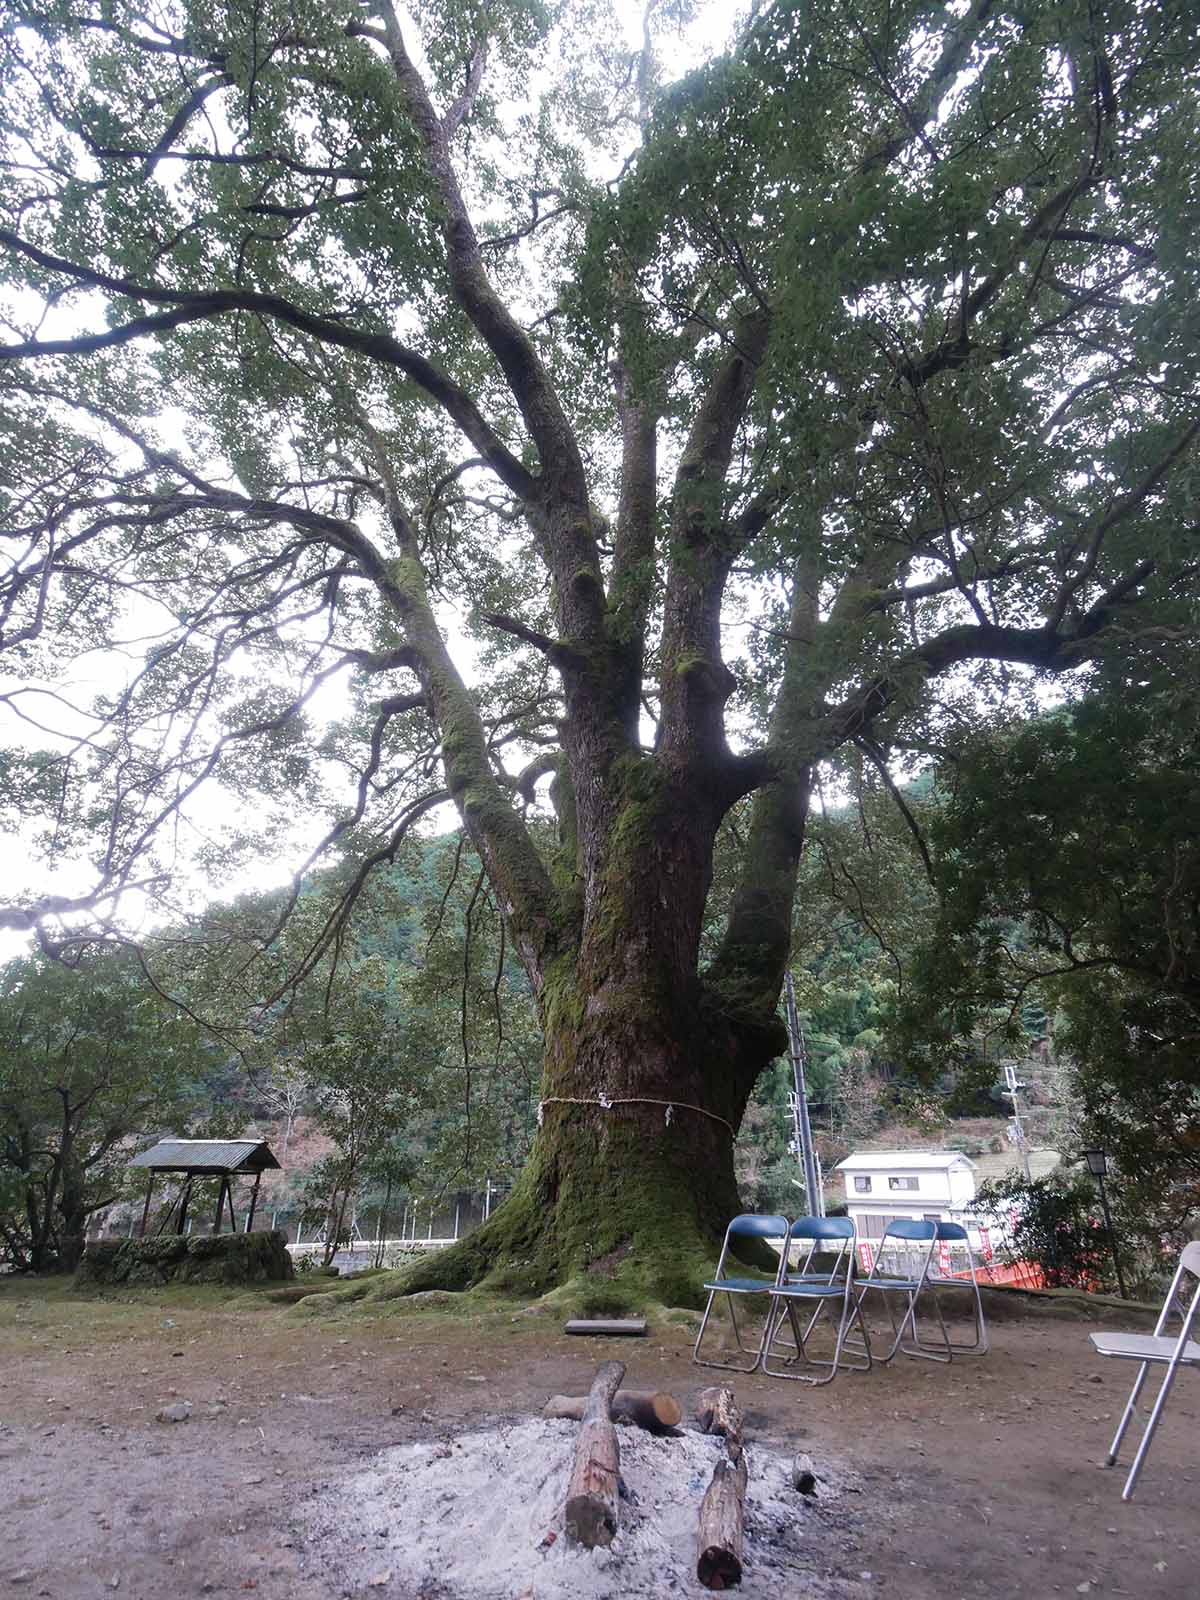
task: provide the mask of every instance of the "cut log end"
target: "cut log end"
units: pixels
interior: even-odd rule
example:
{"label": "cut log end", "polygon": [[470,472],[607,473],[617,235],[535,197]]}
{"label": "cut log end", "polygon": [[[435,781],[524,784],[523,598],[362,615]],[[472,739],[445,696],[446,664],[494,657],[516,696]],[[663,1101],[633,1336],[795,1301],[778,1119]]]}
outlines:
{"label": "cut log end", "polygon": [[[682,1417],[682,1408],[675,1397],[665,1392],[620,1390],[613,1399],[611,1413],[614,1422],[633,1424],[653,1433],[662,1433],[677,1427]],[[549,1419],[582,1421],[587,1405],[587,1397],[555,1395],[549,1399],[543,1409],[543,1416]]]}
{"label": "cut log end", "polygon": [[817,1480],[811,1459],[807,1454],[798,1454],[792,1463],[792,1485],[802,1495],[813,1497],[817,1495]]}
{"label": "cut log end", "polygon": [[700,1553],[697,1565],[697,1577],[707,1589],[719,1591],[735,1587],[740,1584],[742,1577],[742,1562],[733,1553],[721,1547],[714,1547]]}
{"label": "cut log end", "polygon": [[589,1548],[606,1547],[611,1545],[618,1529],[615,1508],[590,1493],[573,1497],[566,1502],[564,1524],[568,1538]]}

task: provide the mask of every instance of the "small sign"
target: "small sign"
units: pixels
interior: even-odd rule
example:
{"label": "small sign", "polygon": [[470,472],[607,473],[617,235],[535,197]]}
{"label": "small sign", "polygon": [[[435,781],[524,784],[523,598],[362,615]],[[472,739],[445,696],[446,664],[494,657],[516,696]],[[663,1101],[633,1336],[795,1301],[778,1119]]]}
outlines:
{"label": "small sign", "polygon": [[985,1263],[990,1263],[994,1257],[994,1253],[990,1238],[990,1230],[981,1226],[979,1230],[980,1246],[980,1252]]}
{"label": "small sign", "polygon": [[870,1243],[863,1241],[858,1244],[857,1248],[860,1261],[863,1271],[868,1274],[872,1271],[873,1263],[873,1251]]}

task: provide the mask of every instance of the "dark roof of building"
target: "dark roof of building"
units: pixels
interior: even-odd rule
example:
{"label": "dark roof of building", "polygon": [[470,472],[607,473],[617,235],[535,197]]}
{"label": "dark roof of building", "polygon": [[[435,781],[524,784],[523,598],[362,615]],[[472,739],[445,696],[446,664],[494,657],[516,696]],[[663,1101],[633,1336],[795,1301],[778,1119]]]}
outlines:
{"label": "dark roof of building", "polygon": [[259,1172],[280,1167],[264,1140],[249,1139],[227,1140],[168,1139],[163,1139],[134,1158],[130,1166],[162,1171],[218,1173]]}

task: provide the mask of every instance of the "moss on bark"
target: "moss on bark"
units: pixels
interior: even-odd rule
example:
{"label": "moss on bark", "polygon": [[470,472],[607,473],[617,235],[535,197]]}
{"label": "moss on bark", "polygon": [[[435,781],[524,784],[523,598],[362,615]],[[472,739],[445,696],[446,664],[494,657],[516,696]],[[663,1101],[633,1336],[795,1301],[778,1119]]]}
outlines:
{"label": "moss on bark", "polygon": [[[732,1166],[731,1129],[694,1107],[691,1088],[669,1107],[658,1104],[546,1104],[545,1124],[513,1194],[482,1227],[460,1244],[426,1257],[404,1272],[403,1291],[480,1289],[527,1299],[548,1294],[556,1307],[582,1314],[609,1314],[655,1305],[696,1306],[704,1302],[703,1282],[711,1272],[727,1220],[740,1208]],[[664,1085],[653,1085],[655,1100]]]}

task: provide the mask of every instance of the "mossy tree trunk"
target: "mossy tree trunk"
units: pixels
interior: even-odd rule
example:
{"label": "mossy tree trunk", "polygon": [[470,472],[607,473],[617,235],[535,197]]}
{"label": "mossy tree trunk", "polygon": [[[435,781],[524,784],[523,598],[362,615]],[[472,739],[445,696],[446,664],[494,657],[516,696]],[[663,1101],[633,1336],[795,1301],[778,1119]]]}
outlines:
{"label": "mossy tree trunk", "polygon": [[[727,1219],[739,1209],[733,1162],[734,1138],[756,1079],[787,1042],[774,1010],[789,945],[790,903],[802,832],[804,782],[786,812],[793,826],[780,830],[780,806],[763,806],[750,834],[759,847],[753,888],[737,895],[730,933],[716,961],[701,972],[698,960],[717,829],[728,801],[719,788],[696,773],[674,780],[652,756],[625,756],[614,765],[603,837],[571,848],[596,864],[581,896],[564,895],[560,943],[544,962],[532,964],[545,1040],[539,1131],[515,1192],[489,1223],[456,1249],[426,1259],[413,1274],[412,1288],[478,1283],[529,1294],[570,1283],[577,1301],[595,1312],[647,1299],[682,1305],[694,1301]],[[783,853],[774,896],[765,869],[764,830]]]}

